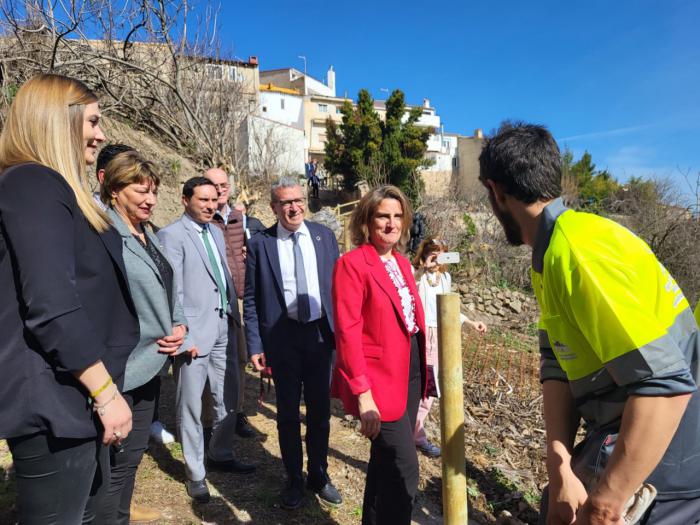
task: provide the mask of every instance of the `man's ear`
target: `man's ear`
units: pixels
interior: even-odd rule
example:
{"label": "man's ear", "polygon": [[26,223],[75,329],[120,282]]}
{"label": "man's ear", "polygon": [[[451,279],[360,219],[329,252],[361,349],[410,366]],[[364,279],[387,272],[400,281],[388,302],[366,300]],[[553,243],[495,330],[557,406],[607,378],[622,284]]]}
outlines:
{"label": "man's ear", "polygon": [[505,204],[506,196],[502,184],[494,181],[488,178],[485,182],[487,187],[494,197],[494,200],[500,205]]}
{"label": "man's ear", "polygon": [[104,184],[105,169],[101,169],[96,172],[96,176],[98,180],[100,186]]}
{"label": "man's ear", "polygon": [[187,206],[189,201],[189,200],[186,196],[182,195],[181,197],[181,201],[184,206]]}

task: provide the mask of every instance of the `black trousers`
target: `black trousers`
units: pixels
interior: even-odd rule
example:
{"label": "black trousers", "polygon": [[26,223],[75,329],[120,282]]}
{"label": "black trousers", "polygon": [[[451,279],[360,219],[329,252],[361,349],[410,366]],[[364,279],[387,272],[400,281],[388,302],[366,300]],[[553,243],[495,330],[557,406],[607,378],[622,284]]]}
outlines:
{"label": "black trousers", "polygon": [[150,429],[156,404],[156,396],[160,381],[155,378],[144,385],[123,394],[132,411],[132,431],[122,443],[122,448],[110,447],[110,467],[111,477],[108,490],[97,513],[94,524],[107,525],[129,525],[130,507],[137,469],[147,448],[148,444]]}
{"label": "black trousers", "polygon": [[277,409],[277,426],[281,453],[285,469],[289,480],[301,480],[303,464],[299,409],[302,391],[306,407],[306,434],[305,439],[308,458],[307,469],[309,486],[320,489],[327,481],[327,459],[330,424],[330,378],[334,339],[326,318],[322,319],[305,324],[289,320],[288,347],[277,349],[272,366],[272,373],[275,386]]}
{"label": "black trousers", "polygon": [[73,525],[81,523],[92,523],[109,483],[109,470],[107,449],[98,438],[84,439],[58,438],[47,432],[43,432],[8,440],[15,468],[17,488],[17,502],[19,522],[23,525]]}
{"label": "black trousers", "polygon": [[406,411],[398,421],[382,422],[379,435],[372,441],[363,503],[362,524],[367,525],[385,524],[410,525],[413,506],[419,479],[419,465],[413,437],[418,407],[421,395],[421,375],[419,346],[415,335],[411,339],[411,353]]}

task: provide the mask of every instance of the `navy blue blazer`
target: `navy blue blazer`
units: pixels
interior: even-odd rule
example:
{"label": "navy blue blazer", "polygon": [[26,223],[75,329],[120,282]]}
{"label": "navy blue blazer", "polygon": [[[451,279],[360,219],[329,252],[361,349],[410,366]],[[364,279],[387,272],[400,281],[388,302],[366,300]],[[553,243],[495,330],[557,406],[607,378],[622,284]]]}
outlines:
{"label": "navy blue blazer", "polygon": [[[245,292],[243,302],[248,356],[264,352],[269,366],[274,366],[276,352],[282,351],[286,347],[288,315],[284,295],[279,256],[277,246],[277,222],[273,226],[252,237],[248,242],[246,264]],[[305,221],[314,242],[322,307],[330,327],[333,331],[333,310],[331,294],[333,268],[339,256],[338,245],[334,234],[329,228],[317,223]]]}
{"label": "navy blue blazer", "polygon": [[101,359],[117,384],[122,382],[127,358],[139,339],[139,325],[126,281],[119,234],[112,228],[100,235],[93,230],[78,207],[73,191],[58,173],[44,166],[29,163],[7,169],[0,176],[0,318],[0,438],[16,437],[48,430],[56,437],[89,438],[96,436],[98,431],[85,388],[74,377],[72,371],[81,370]]}

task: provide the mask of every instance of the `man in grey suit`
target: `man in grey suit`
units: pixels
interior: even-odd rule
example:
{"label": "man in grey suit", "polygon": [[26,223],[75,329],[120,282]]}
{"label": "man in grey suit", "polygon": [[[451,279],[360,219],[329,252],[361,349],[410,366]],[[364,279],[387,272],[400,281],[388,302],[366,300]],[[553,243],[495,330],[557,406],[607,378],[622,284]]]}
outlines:
{"label": "man in grey suit", "polygon": [[182,444],[187,477],[186,487],[189,496],[198,502],[208,502],[209,494],[205,479],[205,455],[203,430],[201,422],[202,399],[205,383],[209,381],[215,414],[212,436],[206,456],[208,469],[243,473],[252,472],[256,467],[236,461],[231,447],[235,430],[238,382],[237,345],[236,330],[240,329],[240,318],[234,286],[226,265],[225,244],[221,230],[209,226],[217,206],[218,194],[212,182],[203,177],[195,177],[188,180],[183,187],[182,200],[186,211],[181,218],[159,231],[158,235],[173,269],[179,297],[189,329],[189,336],[196,349],[188,355],[176,357],[174,366],[177,378],[176,407],[176,421]]}

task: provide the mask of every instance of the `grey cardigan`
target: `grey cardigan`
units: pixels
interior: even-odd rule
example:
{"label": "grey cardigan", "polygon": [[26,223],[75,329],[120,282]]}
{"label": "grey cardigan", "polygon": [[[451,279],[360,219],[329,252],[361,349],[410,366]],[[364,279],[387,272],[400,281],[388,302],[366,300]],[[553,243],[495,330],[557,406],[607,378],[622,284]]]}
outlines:
{"label": "grey cardigan", "polygon": [[[162,369],[167,359],[167,355],[158,352],[157,340],[172,333],[173,326],[187,323],[180,305],[174,278],[172,292],[173,308],[171,313],[168,301],[168,296],[159,272],[153,261],[141,244],[132,234],[121,216],[110,208],[107,212],[114,226],[121,236],[123,245],[123,256],[128,282],[140,325],[140,337],[137,346],[132,350],[126,365],[125,378],[123,390],[130,391],[147,383]],[[150,230],[144,229],[149,241],[163,253],[160,241]],[[185,351],[193,345],[187,336],[178,353]]]}

